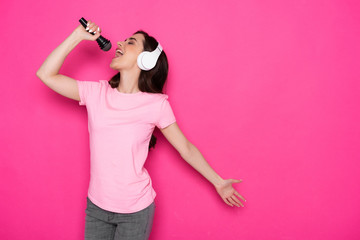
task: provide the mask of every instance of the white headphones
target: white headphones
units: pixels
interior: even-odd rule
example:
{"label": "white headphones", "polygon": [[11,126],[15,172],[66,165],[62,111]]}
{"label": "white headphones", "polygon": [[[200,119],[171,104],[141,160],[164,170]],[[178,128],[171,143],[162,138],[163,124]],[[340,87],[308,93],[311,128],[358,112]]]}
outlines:
{"label": "white headphones", "polygon": [[161,53],[163,49],[162,48],[160,44],[160,42],[157,47],[154,51],[150,52],[148,51],[144,51],[141,53],[140,54],[137,59],[137,65],[138,65],[140,69],[147,71],[152,69],[153,68],[154,68]]}

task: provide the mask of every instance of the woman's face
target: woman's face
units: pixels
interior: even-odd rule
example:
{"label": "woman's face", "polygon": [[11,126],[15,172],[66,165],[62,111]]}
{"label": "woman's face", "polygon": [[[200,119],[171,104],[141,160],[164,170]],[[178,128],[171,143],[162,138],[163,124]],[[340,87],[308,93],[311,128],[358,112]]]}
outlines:
{"label": "woman's face", "polygon": [[137,65],[137,58],[139,54],[143,51],[143,42],[145,39],[143,35],[141,34],[135,34],[130,37],[125,40],[126,41],[121,41],[117,42],[117,46],[116,51],[114,54],[114,58],[112,60],[110,64],[110,67],[115,70],[123,70],[140,69]]}

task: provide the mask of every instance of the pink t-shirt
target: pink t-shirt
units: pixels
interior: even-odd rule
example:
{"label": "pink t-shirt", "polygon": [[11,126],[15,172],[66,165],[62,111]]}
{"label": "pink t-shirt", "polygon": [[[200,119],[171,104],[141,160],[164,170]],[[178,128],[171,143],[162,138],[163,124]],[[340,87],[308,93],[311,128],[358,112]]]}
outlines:
{"label": "pink t-shirt", "polygon": [[90,147],[90,180],[88,192],[89,199],[95,204],[101,208],[109,211],[121,213],[130,213],[142,210],[148,206],[154,201],[156,194],[152,186],[152,182],[149,173],[143,166],[147,158],[150,139],[155,127],[164,128],[176,121],[176,120],[166,94],[141,92],[135,93],[122,93],[111,87],[107,80],[93,81],[77,81],[80,98],[79,105],[86,105],[88,116],[88,124]]}

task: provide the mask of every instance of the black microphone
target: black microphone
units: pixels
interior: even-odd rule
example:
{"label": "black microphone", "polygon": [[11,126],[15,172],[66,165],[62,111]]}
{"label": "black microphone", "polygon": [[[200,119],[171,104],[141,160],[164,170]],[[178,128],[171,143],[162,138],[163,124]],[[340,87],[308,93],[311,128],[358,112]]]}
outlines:
{"label": "black microphone", "polygon": [[[110,41],[109,40],[105,38],[100,35],[96,40],[99,46],[103,51],[107,51],[111,49],[111,45],[112,46]],[[79,21],[86,30],[87,27],[87,21],[82,17]],[[92,32],[91,33],[92,35],[96,35]]]}

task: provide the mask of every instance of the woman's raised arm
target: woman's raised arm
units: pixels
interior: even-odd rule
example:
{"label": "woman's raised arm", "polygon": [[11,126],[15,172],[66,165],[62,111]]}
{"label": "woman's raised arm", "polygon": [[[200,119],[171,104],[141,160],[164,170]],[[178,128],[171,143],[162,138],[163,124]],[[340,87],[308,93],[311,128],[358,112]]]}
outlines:
{"label": "woman's raised arm", "polygon": [[70,52],[83,40],[88,40],[95,41],[100,35],[101,30],[97,32],[98,26],[90,21],[88,21],[89,25],[89,30],[97,31],[96,33],[97,34],[93,35],[86,31],[82,25],[80,24],[58,47],[53,50],[40,67],[36,73],[36,76],[42,80],[47,86],[56,92],[66,97],[80,101],[79,96],[77,84],[75,80],[70,77],[59,74],[59,71],[65,59]]}

